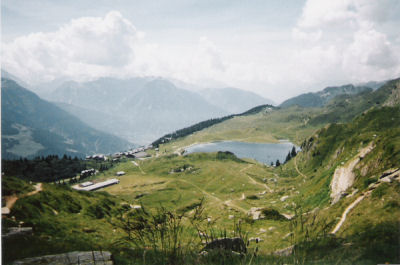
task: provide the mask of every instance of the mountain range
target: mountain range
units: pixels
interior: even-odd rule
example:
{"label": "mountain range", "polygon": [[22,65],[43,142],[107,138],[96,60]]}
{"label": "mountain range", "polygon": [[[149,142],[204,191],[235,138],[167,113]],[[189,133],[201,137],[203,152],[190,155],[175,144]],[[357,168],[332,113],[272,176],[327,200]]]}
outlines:
{"label": "mountain range", "polygon": [[13,80],[2,78],[1,82],[2,136],[2,158],[11,159],[22,157],[26,157],[43,156],[52,154],[82,157],[88,154],[117,152],[115,151],[125,150],[133,145],[129,142],[120,138],[97,130],[90,127],[74,116],[63,110],[53,104],[42,99],[32,92],[22,87]]}
{"label": "mountain range", "polygon": [[[46,101],[19,85],[25,83],[4,71],[1,72],[8,78],[2,80],[2,121],[3,157],[9,158],[26,157],[49,154],[64,154],[82,156],[86,154],[105,153],[124,150],[135,144],[147,144],[164,135],[203,121],[239,113],[258,105],[273,102],[254,93],[234,88],[198,89],[194,92],[177,87],[174,83],[162,78],[144,77],[127,79],[103,78],[89,82],[79,83],[74,81],[52,82],[55,86],[47,85],[42,90],[35,89]],[[353,116],[352,111],[341,107],[348,99],[356,103],[350,105],[364,109],[366,105],[371,105],[376,93],[370,95],[371,99],[362,106],[356,102],[358,95],[370,94],[374,89],[365,86],[345,85],[337,87],[328,87],[319,92],[303,94],[283,102],[280,106],[284,108],[296,105],[304,107],[317,107],[326,106],[324,113],[312,118],[310,122],[316,124],[323,122],[335,122]],[[370,82],[375,89],[383,82]]]}
{"label": "mountain range", "polygon": [[207,119],[220,117],[230,114],[244,111],[254,106],[267,103],[271,101],[253,93],[233,88],[215,89],[210,89],[194,92],[178,87],[168,80],[160,78],[133,78],[124,80],[111,78],[101,78],[95,81],[80,83],[71,81],[62,83],[51,91],[47,91],[43,96],[50,101],[55,102],[59,107],[76,116],[92,127],[118,136],[134,143],[147,144],[165,134]]}

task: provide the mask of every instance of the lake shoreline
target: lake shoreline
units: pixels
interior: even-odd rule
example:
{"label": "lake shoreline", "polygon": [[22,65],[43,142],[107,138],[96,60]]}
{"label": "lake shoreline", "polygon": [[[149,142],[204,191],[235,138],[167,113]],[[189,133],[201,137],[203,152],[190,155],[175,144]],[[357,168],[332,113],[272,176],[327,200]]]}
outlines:
{"label": "lake shoreline", "polygon": [[294,146],[298,151],[300,148],[288,140],[283,139],[276,143],[253,143],[229,140],[215,141],[204,143],[197,143],[197,142],[180,149],[180,154],[186,154],[208,152],[228,151],[234,153],[237,157],[242,159],[247,158],[258,161],[258,162],[269,165],[276,162],[278,160],[282,163],[285,159],[288,153]]}

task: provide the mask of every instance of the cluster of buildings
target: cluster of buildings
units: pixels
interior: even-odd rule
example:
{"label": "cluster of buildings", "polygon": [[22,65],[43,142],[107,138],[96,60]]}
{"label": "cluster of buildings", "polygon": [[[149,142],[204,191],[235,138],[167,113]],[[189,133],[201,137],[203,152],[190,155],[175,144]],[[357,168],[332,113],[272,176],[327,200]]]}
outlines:
{"label": "cluster of buildings", "polygon": [[86,156],[86,160],[94,160],[101,161],[105,161],[107,160],[107,156],[106,156],[103,154],[94,154],[96,155]]}
{"label": "cluster of buildings", "polygon": [[[118,152],[110,155],[98,154],[86,156],[86,160],[106,161],[109,159],[115,161],[122,157],[135,158],[142,159],[150,156],[145,151],[154,147],[151,145],[144,147],[140,147],[124,152]],[[96,183],[95,182],[87,181],[76,185],[72,187],[77,190],[92,191],[120,183],[120,180],[114,178],[108,180]],[[94,169],[89,169],[81,171],[80,177],[86,177],[94,175],[98,172]],[[125,175],[125,171],[120,171],[116,173],[116,176],[121,176]]]}
{"label": "cluster of buildings", "polygon": [[145,151],[154,147],[151,145],[149,145],[145,147],[144,146],[133,149],[129,151],[115,153],[108,156],[103,154],[98,154],[86,156],[86,160],[106,161],[111,158],[113,161],[117,160],[122,157],[135,158],[140,158],[138,159],[144,158],[150,156]]}
{"label": "cluster of buildings", "polygon": [[96,170],[92,168],[93,169],[89,169],[81,171],[80,176],[80,178],[85,178],[96,174],[97,172]]}
{"label": "cluster of buildings", "polygon": [[129,151],[123,152],[114,153],[114,154],[110,156],[114,159],[116,159],[120,158],[124,156],[130,158],[143,158],[148,157],[148,153],[147,155],[146,150],[152,148],[151,144],[150,146],[144,147],[140,147]]}

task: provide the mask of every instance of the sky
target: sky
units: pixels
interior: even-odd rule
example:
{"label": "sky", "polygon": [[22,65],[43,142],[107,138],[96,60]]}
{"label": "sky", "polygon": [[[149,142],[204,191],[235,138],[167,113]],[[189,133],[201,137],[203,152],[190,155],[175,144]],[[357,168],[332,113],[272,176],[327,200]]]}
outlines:
{"label": "sky", "polygon": [[234,87],[255,92],[278,103],[290,97],[306,92],[317,91],[329,86],[385,80],[400,77],[400,0],[257,0],[162,0],[154,1],[132,0],[76,0],[1,0],[1,63],[3,69],[34,86],[54,80],[66,80],[87,81],[103,77],[127,78],[145,76],[157,76],[181,81],[203,88]]}

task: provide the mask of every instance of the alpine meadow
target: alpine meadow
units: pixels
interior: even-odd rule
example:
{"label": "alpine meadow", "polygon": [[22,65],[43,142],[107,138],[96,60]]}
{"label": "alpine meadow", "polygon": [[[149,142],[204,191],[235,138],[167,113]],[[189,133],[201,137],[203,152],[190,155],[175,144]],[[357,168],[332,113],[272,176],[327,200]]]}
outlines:
{"label": "alpine meadow", "polygon": [[3,0],[1,4],[2,39],[1,60],[1,194],[2,201],[1,240],[2,264],[28,265],[32,264],[183,265],[275,265],[400,264],[400,33],[400,2],[393,0],[376,1],[372,0],[230,1],[173,0],[169,1],[91,1]]}

